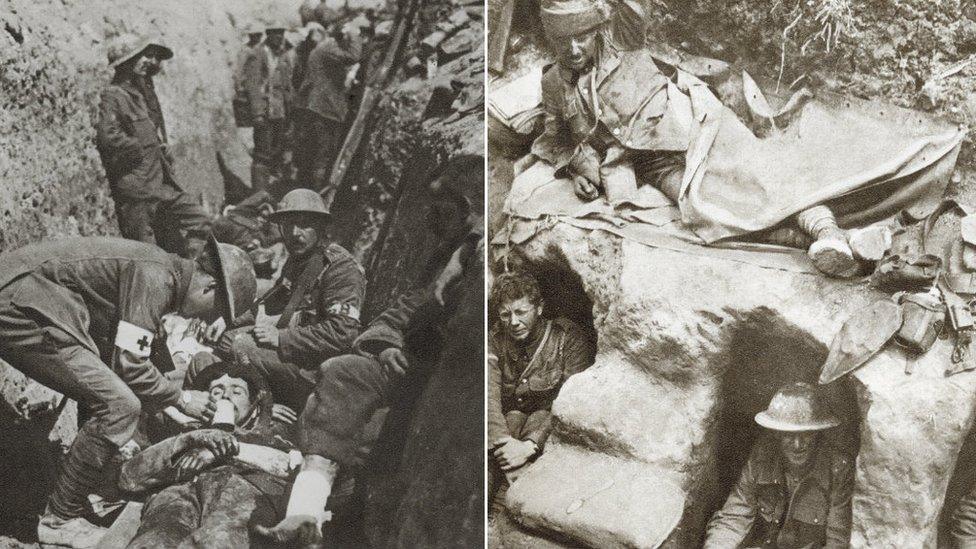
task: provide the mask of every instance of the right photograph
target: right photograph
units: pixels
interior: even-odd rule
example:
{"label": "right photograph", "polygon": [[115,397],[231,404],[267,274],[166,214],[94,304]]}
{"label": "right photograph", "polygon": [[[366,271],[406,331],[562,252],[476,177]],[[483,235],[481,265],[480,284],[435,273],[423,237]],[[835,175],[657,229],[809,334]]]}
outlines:
{"label": "right photograph", "polygon": [[969,129],[976,119],[976,4],[959,0],[923,2],[648,0],[488,0],[488,389],[487,416],[488,544],[489,548],[666,548],[976,547],[976,240],[976,152]]}

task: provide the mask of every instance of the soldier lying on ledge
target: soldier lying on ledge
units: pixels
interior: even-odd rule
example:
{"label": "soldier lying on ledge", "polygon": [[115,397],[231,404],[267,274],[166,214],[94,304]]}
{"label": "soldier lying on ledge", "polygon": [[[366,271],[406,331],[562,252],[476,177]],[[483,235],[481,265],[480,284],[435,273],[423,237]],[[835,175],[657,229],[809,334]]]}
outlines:
{"label": "soldier lying on ledge", "polygon": [[809,383],[794,383],[783,388],[775,394],[766,410],[756,415],[755,421],[776,436],[761,441],[754,446],[738,482],[723,507],[712,516],[706,531],[705,549],[723,549],[732,547],[795,548],[845,548],[849,546],[852,515],[851,500],[853,485],[853,469],[848,459],[824,445],[821,434],[824,430],[837,426],[840,422],[826,411]]}
{"label": "soldier lying on ledge", "polygon": [[[251,537],[250,528],[255,524],[273,524],[284,516],[289,484],[292,421],[272,421],[271,396],[265,381],[254,368],[229,362],[213,362],[199,373],[194,382],[194,387],[208,392],[219,404],[213,423],[232,422],[233,433],[215,428],[195,430],[166,439],[137,454],[123,466],[119,481],[120,487],[126,492],[143,492],[162,488],[147,498],[139,529],[128,547],[176,547],[229,548],[261,546],[262,539]],[[330,504],[344,499],[352,490],[348,482],[333,491]],[[220,414],[221,400],[230,403],[233,418]]]}

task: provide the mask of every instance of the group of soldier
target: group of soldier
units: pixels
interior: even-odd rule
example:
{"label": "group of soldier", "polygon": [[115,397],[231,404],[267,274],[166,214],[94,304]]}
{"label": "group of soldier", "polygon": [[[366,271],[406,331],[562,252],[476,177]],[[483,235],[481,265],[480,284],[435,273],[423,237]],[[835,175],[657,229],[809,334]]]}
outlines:
{"label": "group of soldier", "polygon": [[[283,28],[267,28],[264,42],[252,34],[237,85],[249,98],[255,132],[255,164],[276,163],[292,88],[300,90],[303,131],[316,135],[299,167],[300,180],[266,214],[288,254],[278,276],[267,292],[258,291],[252,255],[213,236],[213,218],[185,192],[174,175],[162,113],[151,79],[175,52],[161,44],[124,35],[112,43],[108,57],[115,76],[102,94],[95,134],[124,239],[105,236],[76,237],[28,245],[0,256],[0,359],[37,381],[78,402],[85,419],[68,452],[38,527],[38,542],[50,546],[95,547],[107,529],[93,523],[90,495],[114,484],[118,498],[146,500],[135,538],[113,542],[134,547],[243,547],[265,543],[315,543],[355,522],[352,486],[399,384],[439,352],[438,343],[421,335],[444,332],[460,298],[457,283],[482,252],[483,156],[459,156],[429,174],[429,227],[436,245],[420,282],[368,325],[361,316],[366,290],[365,273],[354,257],[330,237],[331,212],[315,188],[316,176],[327,164],[347,108],[345,75],[325,70],[329,63],[351,64],[355,58],[313,24],[306,38],[303,78],[295,85],[279,71],[299,63],[284,56]],[[186,365],[176,366],[168,349],[164,320],[172,315],[201,321],[194,335],[213,352],[198,352]]]}

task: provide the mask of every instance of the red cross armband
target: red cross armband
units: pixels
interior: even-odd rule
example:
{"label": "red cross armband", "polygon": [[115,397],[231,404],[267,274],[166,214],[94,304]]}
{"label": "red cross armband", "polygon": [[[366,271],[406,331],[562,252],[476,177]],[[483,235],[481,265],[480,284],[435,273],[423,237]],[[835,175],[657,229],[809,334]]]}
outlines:
{"label": "red cross armband", "polygon": [[349,317],[357,321],[360,319],[360,312],[358,308],[352,304],[347,302],[342,303],[333,303],[328,307],[327,312],[332,315],[345,316]]}
{"label": "red cross armband", "polygon": [[115,339],[115,346],[139,358],[149,358],[154,335],[151,332],[133,324],[123,321],[119,321]]}

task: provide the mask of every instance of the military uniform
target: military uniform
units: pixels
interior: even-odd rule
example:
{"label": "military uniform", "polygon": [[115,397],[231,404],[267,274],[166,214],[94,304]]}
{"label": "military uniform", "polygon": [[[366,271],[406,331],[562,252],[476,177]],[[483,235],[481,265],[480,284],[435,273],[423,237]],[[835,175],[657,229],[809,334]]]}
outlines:
{"label": "military uniform", "polygon": [[851,526],[851,496],[853,488],[853,468],[849,459],[836,452],[823,447],[818,448],[808,473],[793,486],[789,486],[777,440],[768,437],[755,445],[737,483],[722,509],[717,512],[709,522],[706,533],[705,549],[723,549],[735,547],[804,548],[810,547],[845,548],[849,546]]}
{"label": "military uniform", "polygon": [[976,485],[965,496],[960,499],[956,508],[952,516],[952,523],[950,533],[953,546],[958,549],[976,549]]}
{"label": "military uniform", "polygon": [[659,186],[673,201],[676,197],[684,164],[684,156],[692,137],[685,117],[691,115],[690,101],[677,90],[646,50],[620,51],[605,45],[599,49],[592,69],[582,74],[552,64],[543,75],[544,131],[533,144],[532,153],[556,166],[556,176],[579,175],[604,188],[611,200],[634,190],[639,181]]}
{"label": "military uniform", "polygon": [[327,176],[331,171],[332,165],[344,138],[344,124],[349,110],[349,98],[345,88],[345,78],[350,66],[358,62],[361,56],[361,47],[357,41],[353,41],[348,48],[342,48],[333,38],[324,38],[309,54],[306,74],[297,95],[298,115],[296,119],[295,162],[299,171],[298,180],[311,183],[312,188],[320,188],[325,181],[312,181],[316,172]]}
{"label": "military uniform", "polygon": [[[517,440],[532,440],[541,451],[551,430],[551,406],[567,378],[585,369],[593,363],[594,351],[582,328],[565,317],[552,320],[539,320],[544,324],[532,340],[522,345],[504,336],[499,328],[492,331],[491,348],[496,360],[491,360],[489,365],[488,410],[488,430],[489,448],[496,448],[504,437],[511,437]],[[489,468],[489,495],[490,499],[502,486],[504,475],[492,457]]]}
{"label": "military uniform", "polygon": [[92,415],[79,432],[64,466],[75,474],[60,476],[52,498],[52,510],[62,516],[80,516],[87,503],[87,490],[77,490],[96,483],[102,467],[118,447],[132,438],[143,406],[159,409],[176,404],[182,391],[178,383],[167,379],[149,360],[154,340],[162,334],[161,316],[176,311],[185,297],[196,264],[148,245],[109,237],[69,238],[27,246],[0,256],[0,357],[30,377],[90,407]]}
{"label": "military uniform", "polygon": [[[215,353],[225,360],[245,358],[267,379],[277,401],[299,410],[314,387],[316,370],[324,360],[350,351],[360,329],[360,314],[365,292],[364,272],[350,253],[336,243],[321,246],[305,257],[288,259],[277,282],[255,306],[264,304],[267,315],[277,316],[280,338],[279,348],[273,349],[259,345],[250,332],[256,319],[252,311],[235,320],[235,325],[242,327],[228,331],[221,339]],[[200,359],[194,358],[188,369],[189,383],[200,369]]]}
{"label": "military uniform", "polygon": [[171,160],[164,152],[166,133],[161,111],[150,79],[138,84],[134,75],[132,80],[124,80],[111,84],[102,92],[96,129],[96,142],[116,206],[121,235],[126,238],[159,245],[171,253],[192,254],[196,246],[187,251],[183,238],[173,231],[182,230],[188,238],[200,244],[210,231],[210,217],[199,204],[194,203],[173,178]]}
{"label": "military uniform", "polygon": [[[414,376],[436,361],[444,347],[449,344],[447,326],[463,297],[457,289],[445,295],[443,305],[436,299],[429,286],[403,293],[393,305],[371,322],[353,344],[358,354],[349,354],[330,359],[321,365],[316,386],[299,421],[300,448],[304,454],[315,454],[336,462],[345,467],[358,466],[362,460],[363,439],[368,433],[367,426],[378,410],[389,405],[392,398],[402,384],[402,374],[377,359],[381,352],[390,348],[401,349],[407,357],[409,376]],[[468,234],[464,242],[454,247],[463,249],[462,265],[476,264],[483,249],[479,247],[480,232],[476,230]],[[436,257],[428,267],[428,273],[436,277],[442,262]]]}
{"label": "military uniform", "polygon": [[244,93],[251,108],[251,112],[254,123],[254,165],[252,169],[252,190],[262,190],[267,184],[263,169],[280,170],[283,158],[287,128],[287,117],[292,108],[293,94],[292,80],[293,58],[284,48],[279,52],[275,52],[266,43],[253,49],[244,64],[242,75]]}

